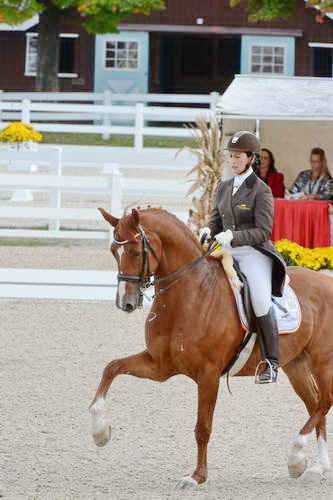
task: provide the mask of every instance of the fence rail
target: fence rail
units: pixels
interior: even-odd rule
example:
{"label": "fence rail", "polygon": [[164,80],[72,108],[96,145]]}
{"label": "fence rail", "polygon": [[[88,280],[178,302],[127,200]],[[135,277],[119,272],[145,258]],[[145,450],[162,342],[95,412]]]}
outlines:
{"label": "fence rail", "polygon": [[214,109],[217,103],[219,96],[219,92],[212,92],[209,94],[164,94],[156,93],[134,94],[114,94],[110,90],[106,90],[102,93],[88,92],[9,92],[0,90],[0,100],[5,101],[21,101],[25,99],[32,101],[44,101],[51,102],[58,101],[101,102],[108,105],[112,102],[157,103],[176,103],[199,104],[205,104]]}
{"label": "fence rail", "polygon": [[[103,138],[107,139],[112,135],[133,135],[135,150],[142,151],[145,136],[177,137],[188,138],[192,136],[188,128],[180,126],[167,126],[171,123],[178,123],[182,125],[189,123],[194,123],[199,115],[203,115],[208,122],[217,102],[218,94],[214,93],[207,95],[156,94],[134,95],[105,93],[103,94],[85,93],[14,93],[0,92],[0,126],[6,126],[10,121],[20,120],[26,123],[33,123],[35,128],[41,132],[102,134]],[[143,104],[152,102],[205,104],[209,105],[211,109],[179,106],[147,106]],[[57,99],[62,101],[79,100],[79,95],[82,103],[64,102],[53,102]],[[135,105],[113,104],[116,102],[135,102]],[[157,127],[153,122],[159,122],[167,125]],[[103,104],[95,103],[103,100]],[[83,99],[88,102],[82,104]]]}
{"label": "fence rail", "polygon": [[[168,179],[156,179],[128,178],[123,176],[116,165],[110,165],[106,170],[107,175],[96,177],[61,175],[61,168],[57,175],[15,174],[1,174],[0,179],[0,190],[30,189],[36,191],[45,191],[49,193],[49,205],[40,207],[14,206],[0,206],[0,217],[1,221],[13,219],[32,219],[37,221],[48,220],[48,229],[21,229],[0,227],[0,237],[15,237],[66,238],[103,239],[108,237],[108,232],[96,230],[64,230],[60,228],[60,221],[101,221],[102,217],[97,208],[63,208],[62,203],[62,193],[95,194],[106,196],[109,200],[108,204],[112,214],[119,217],[122,212],[122,197],[127,196],[155,196],[184,198],[189,187],[184,181]],[[186,221],[187,213],[177,213],[177,216]]]}

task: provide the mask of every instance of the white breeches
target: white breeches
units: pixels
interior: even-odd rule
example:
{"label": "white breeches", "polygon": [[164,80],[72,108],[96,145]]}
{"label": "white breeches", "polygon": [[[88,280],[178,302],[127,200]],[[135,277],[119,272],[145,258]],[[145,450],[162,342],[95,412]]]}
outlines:
{"label": "white breeches", "polygon": [[241,271],[246,277],[248,282],[253,309],[256,317],[260,317],[266,315],[272,305],[271,297],[272,293],[272,274],[273,260],[249,245],[242,246],[225,248],[238,262]]}

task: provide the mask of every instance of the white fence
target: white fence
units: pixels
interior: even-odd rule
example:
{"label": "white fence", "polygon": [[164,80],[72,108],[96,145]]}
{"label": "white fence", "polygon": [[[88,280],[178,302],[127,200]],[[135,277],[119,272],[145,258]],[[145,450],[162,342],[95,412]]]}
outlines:
{"label": "white fence", "polygon": [[[209,95],[151,94],[141,95],[113,94],[107,91],[103,94],[82,93],[11,93],[1,92],[0,97],[0,127],[9,124],[8,120],[20,120],[26,123],[34,122],[34,126],[39,132],[78,133],[87,133],[102,134],[105,140],[112,134],[133,135],[135,150],[142,150],[145,136],[180,137],[190,138],[191,134],[189,129],[185,127],[155,126],[150,125],[151,122],[178,123],[182,124],[193,123],[200,114],[209,121],[218,99],[219,94],[214,92]],[[146,106],[142,103],[152,103],[150,102],[175,103],[197,103],[209,105],[210,109],[187,107],[178,107]],[[55,100],[62,101],[87,101],[87,104],[76,104],[72,102],[54,103]],[[136,105],[116,105],[115,102],[132,102]],[[111,124],[120,120],[125,120],[125,124]],[[81,123],[54,123],[68,121]],[[103,100],[103,104],[94,103]],[[93,100],[94,104],[88,104]]]}
{"label": "white fence", "polygon": [[[108,207],[113,215],[118,216],[122,215],[122,199],[125,195],[139,197],[146,196],[177,197],[184,198],[189,186],[184,182],[168,179],[158,180],[160,179],[129,178],[122,175],[115,164],[104,170],[109,174],[97,177],[85,176],[21,174],[1,174],[0,179],[0,190],[29,189],[33,191],[47,191],[49,195],[49,205],[40,207],[6,205],[8,206],[0,206],[0,220],[19,219],[48,220],[48,229],[34,229],[0,228],[0,237],[57,238],[104,239],[109,238],[108,231],[84,230],[66,230],[60,229],[61,221],[101,221],[101,215],[97,208],[66,208],[62,206],[62,193],[96,194],[107,196],[109,200]],[[187,213],[176,213],[182,220],[186,221]]]}

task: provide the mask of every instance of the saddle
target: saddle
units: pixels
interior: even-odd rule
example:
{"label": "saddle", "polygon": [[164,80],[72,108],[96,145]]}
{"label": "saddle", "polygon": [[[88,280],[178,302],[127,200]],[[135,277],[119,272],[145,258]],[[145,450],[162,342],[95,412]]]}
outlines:
{"label": "saddle", "polygon": [[[221,262],[226,274],[235,298],[240,321],[244,330],[254,332],[256,328],[255,316],[252,307],[249,288],[246,277],[241,271],[236,260],[229,254],[223,250],[219,249],[211,254],[215,257],[222,257]],[[301,322],[301,311],[298,300],[294,291],[289,284],[289,277],[287,278],[282,297],[276,297],[272,295],[272,302],[277,320],[279,334],[289,334],[298,330]]]}
{"label": "saddle", "polygon": [[[236,260],[229,254],[222,249],[212,252],[213,257],[222,257],[221,263],[225,271],[230,285],[234,295],[238,313],[241,324],[245,332],[244,338],[242,343],[229,364],[225,369],[221,375],[226,377],[235,375],[244,367],[251,355],[257,339],[255,316],[252,307],[249,288],[246,278],[240,269]],[[272,301],[277,321],[279,334],[290,334],[298,330],[301,323],[301,311],[299,303],[295,293],[289,284],[289,276],[287,278],[282,297],[276,297],[272,295]]]}

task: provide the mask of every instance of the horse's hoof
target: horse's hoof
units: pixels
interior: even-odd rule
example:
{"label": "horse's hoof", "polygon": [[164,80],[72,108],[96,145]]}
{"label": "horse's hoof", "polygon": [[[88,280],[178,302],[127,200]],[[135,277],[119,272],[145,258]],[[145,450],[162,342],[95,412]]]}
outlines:
{"label": "horse's hoof", "polygon": [[292,478],[300,478],[305,471],[306,469],[307,464],[307,460],[304,458],[299,462],[295,464],[291,465],[288,465],[289,475]]}
{"label": "horse's hoof", "polygon": [[111,438],[111,426],[107,424],[106,424],[102,431],[96,434],[93,434],[93,438],[95,443],[97,447],[103,447],[107,445]]}
{"label": "horse's hoof", "polygon": [[179,490],[184,490],[199,486],[198,485],[198,482],[190,476],[184,476],[177,482],[176,489]]}
{"label": "horse's hoof", "polygon": [[314,466],[310,468],[305,470],[303,474],[301,475],[300,480],[305,481],[311,483],[319,483],[325,480],[326,479],[324,473],[325,471],[320,467]]}

